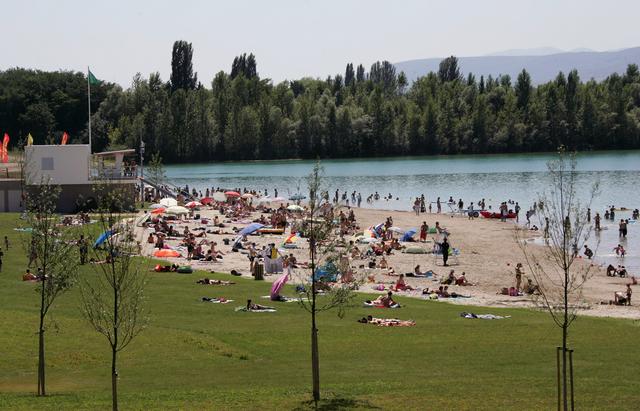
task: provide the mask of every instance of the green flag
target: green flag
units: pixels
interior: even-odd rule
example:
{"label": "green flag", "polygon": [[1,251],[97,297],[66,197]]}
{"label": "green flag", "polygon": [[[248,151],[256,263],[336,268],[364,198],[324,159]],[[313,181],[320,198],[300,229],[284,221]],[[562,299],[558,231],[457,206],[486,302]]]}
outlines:
{"label": "green flag", "polygon": [[89,69],[88,71],[88,80],[91,85],[96,85],[100,84],[100,82],[93,74]]}

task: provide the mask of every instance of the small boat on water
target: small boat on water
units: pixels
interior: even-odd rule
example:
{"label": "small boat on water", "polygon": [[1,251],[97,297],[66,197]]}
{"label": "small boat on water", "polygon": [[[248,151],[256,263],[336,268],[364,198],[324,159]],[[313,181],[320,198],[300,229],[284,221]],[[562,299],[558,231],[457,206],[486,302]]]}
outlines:
{"label": "small boat on water", "polygon": [[[501,217],[500,213],[496,212],[484,211],[480,211],[480,214],[485,218],[500,219]],[[505,217],[508,219],[512,219],[517,217],[515,212],[508,212]]]}

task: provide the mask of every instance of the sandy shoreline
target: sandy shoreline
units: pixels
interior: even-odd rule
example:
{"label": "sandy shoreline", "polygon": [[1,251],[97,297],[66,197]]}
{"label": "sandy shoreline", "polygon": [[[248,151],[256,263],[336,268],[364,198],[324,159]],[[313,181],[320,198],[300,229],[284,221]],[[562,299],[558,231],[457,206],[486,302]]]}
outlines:
{"label": "sandy shoreline", "polygon": [[[464,271],[468,280],[477,285],[468,287],[449,286],[450,291],[473,296],[469,298],[442,299],[448,303],[488,307],[536,307],[531,297],[513,297],[497,294],[500,288],[515,286],[514,266],[518,262],[524,262],[521,251],[514,238],[515,223],[479,218],[470,221],[465,217],[446,214],[423,214],[416,216],[414,212],[353,208],[359,226],[364,229],[382,222],[389,216],[393,216],[394,226],[406,229],[419,227],[424,220],[431,227],[438,221],[451,232],[449,239],[452,247],[460,249],[460,255],[451,267],[443,267],[441,258],[436,259],[432,254],[406,254],[396,251],[386,259],[397,274],[412,272],[415,265],[420,263],[422,271],[431,270],[441,278],[447,275],[450,269],[454,269],[457,276]],[[593,266],[593,274],[583,288],[584,302],[591,308],[578,311],[580,315],[640,319],[640,305],[624,306],[603,305],[599,302],[612,300],[615,291],[624,291],[629,278],[607,277],[603,267]],[[235,234],[207,234],[207,240],[217,242],[219,250],[227,254],[219,263],[188,261],[184,258],[165,258],[172,263],[189,264],[195,269],[227,273],[236,269],[247,279],[252,279],[249,270],[249,262],[246,255],[238,252],[231,252],[231,245],[224,245],[223,238],[234,239]],[[385,275],[381,269],[370,270],[358,268],[368,260],[351,260],[351,265],[359,275],[366,276],[374,274],[377,282],[393,283],[398,277]],[[283,235],[262,235],[249,237],[259,248],[268,243],[282,244],[289,230]],[[197,212],[203,217],[212,218],[217,215],[226,226],[223,231],[230,233],[233,226],[243,228],[246,224],[228,222],[216,210],[202,209]],[[308,261],[308,250],[305,240],[297,241],[299,248],[285,251],[294,254],[299,261]],[[408,278],[407,283],[418,288],[436,288],[440,284],[429,279]],[[198,220],[173,224],[180,233],[187,224],[191,229],[204,226]],[[144,241],[143,255],[153,256],[153,245]],[[360,288],[361,292],[375,293],[374,284],[365,283]],[[152,229],[137,227],[138,232],[145,240]],[[418,291],[397,294],[420,298],[424,298]],[[279,275],[264,276],[266,281],[274,281]],[[170,246],[176,246],[181,240],[167,240]],[[296,269],[296,274],[300,276],[307,274],[301,269]],[[418,245],[431,250],[432,243]],[[530,232],[531,239],[540,236],[535,232]],[[577,264],[589,264],[589,260],[580,260]],[[251,219],[258,217],[260,213],[254,213]],[[543,247],[531,247],[541,251]],[[525,263],[525,275],[529,272]],[[367,246],[359,245],[361,251]],[[265,294],[269,293],[265,286]]]}

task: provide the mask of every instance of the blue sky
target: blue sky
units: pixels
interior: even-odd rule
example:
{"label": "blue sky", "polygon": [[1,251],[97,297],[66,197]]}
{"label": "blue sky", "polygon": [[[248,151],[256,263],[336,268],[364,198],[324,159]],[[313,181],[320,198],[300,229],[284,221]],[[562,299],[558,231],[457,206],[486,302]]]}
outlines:
{"label": "blue sky", "polygon": [[203,83],[209,86],[214,74],[220,70],[229,71],[233,57],[243,52],[256,53],[260,75],[278,81],[306,76],[323,77],[343,71],[347,62],[362,63],[368,68],[373,61],[386,59],[393,62],[428,57],[481,55],[507,49],[551,46],[567,50],[581,47],[603,50],[640,46],[636,20],[640,13],[640,1],[548,0],[526,1],[481,0],[435,1],[419,0],[265,1],[167,1],[161,0],[51,1],[21,0],[3,2],[1,9],[0,70],[16,66],[52,70],[58,69],[85,70],[89,64],[98,78],[128,86],[136,71],[145,75],[158,70],[166,81],[170,72],[170,56],[173,40],[182,39],[192,42],[194,47],[194,69]]}

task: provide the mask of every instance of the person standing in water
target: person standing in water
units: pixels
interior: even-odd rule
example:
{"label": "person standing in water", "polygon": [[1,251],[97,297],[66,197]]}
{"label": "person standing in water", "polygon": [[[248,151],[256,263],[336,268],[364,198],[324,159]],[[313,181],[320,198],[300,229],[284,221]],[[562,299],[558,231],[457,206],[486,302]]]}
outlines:
{"label": "person standing in water", "polygon": [[601,229],[601,218],[599,213],[597,211],[596,214],[594,218],[595,225],[595,229],[596,231],[600,231]]}

